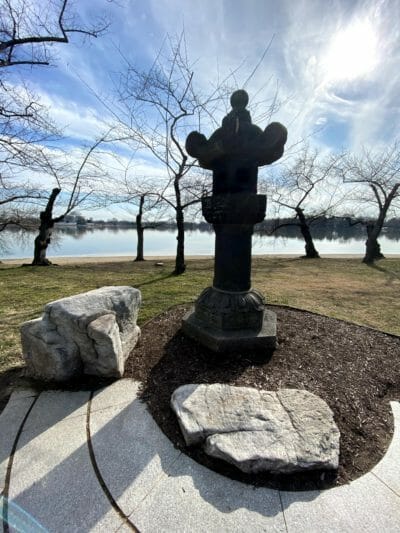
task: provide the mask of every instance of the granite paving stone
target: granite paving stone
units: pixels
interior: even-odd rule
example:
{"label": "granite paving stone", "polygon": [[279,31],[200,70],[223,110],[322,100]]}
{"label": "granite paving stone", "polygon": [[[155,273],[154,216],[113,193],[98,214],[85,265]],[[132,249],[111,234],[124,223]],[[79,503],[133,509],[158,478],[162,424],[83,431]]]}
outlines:
{"label": "granite paving stone", "polygon": [[22,399],[30,398],[34,398],[38,396],[39,392],[31,388],[16,388],[12,393],[8,401],[7,406],[8,407]]}
{"label": "granite paving stone", "polygon": [[391,406],[394,418],[394,435],[387,451],[385,455],[377,465],[373,468],[372,473],[374,474],[382,481],[386,484],[400,497],[400,402],[391,402]]}
{"label": "granite paving stone", "polygon": [[373,475],[368,473],[350,484],[324,491],[286,492],[282,490],[281,495],[286,523],[288,528],[288,533],[343,533],[347,532],[380,533],[398,533],[400,529],[400,498],[396,495]]}
{"label": "granite paving stone", "polygon": [[51,427],[61,421],[77,417],[86,417],[87,409],[87,405],[90,395],[90,391],[73,391],[75,392],[65,391],[53,390],[41,392],[35,406],[29,416],[24,427],[24,431],[35,426],[39,432],[43,428]]}
{"label": "granite paving stone", "polygon": [[155,531],[170,532],[218,532],[227,531],[231,532],[250,531],[286,532],[278,491],[265,488],[256,488],[224,477],[196,463],[183,454],[172,468],[169,477],[165,479],[155,488],[132,514],[130,518],[142,533],[151,533]]}
{"label": "granite paving stone", "polygon": [[126,405],[137,399],[140,385],[140,383],[131,379],[121,379],[104,388],[98,390],[94,392],[91,404],[91,412],[108,408],[109,407],[114,407]]}
{"label": "granite paving stone", "polygon": [[[91,411],[90,424],[92,445],[98,466],[102,476],[111,493],[125,514],[129,515],[132,511],[160,479],[167,477],[171,466],[181,454],[163,434],[149,413],[145,404],[136,397],[137,391],[137,385],[129,381],[122,386],[116,385],[113,390],[124,390],[127,398],[136,398],[129,403],[103,409],[99,408],[103,397],[104,404],[108,404],[113,391],[98,394],[92,403],[92,407],[97,407],[96,411]],[[122,399],[115,397],[115,402]]]}
{"label": "granite paving stone", "polygon": [[[50,531],[58,532],[87,531],[107,531],[114,530],[121,525],[121,519],[111,506],[102,489],[93,469],[89,455],[86,437],[86,417],[79,416],[65,419],[39,432],[32,424],[22,433],[15,457],[12,471],[9,496],[11,501],[28,513],[44,527]],[[51,395],[49,394],[47,403],[51,403]],[[44,409],[43,402],[40,407]]]}
{"label": "granite paving stone", "polygon": [[[117,529],[115,533],[132,533],[133,529],[132,526],[126,523],[124,523]],[[134,526],[136,527],[135,524]],[[178,533],[180,532],[175,532]],[[158,533],[158,531],[156,532]]]}
{"label": "granite paving stone", "polygon": [[[139,384],[131,380],[122,380],[94,394],[90,416],[91,441],[100,474],[121,509],[142,533],[165,532],[245,532],[272,531],[290,533],[344,533],[348,532],[379,533],[400,532],[400,498],[399,494],[400,462],[400,402],[391,402],[395,420],[395,432],[387,454],[373,470],[350,484],[325,491],[280,492],[263,487],[256,488],[224,477],[208,469],[176,450],[154,422],[145,405],[137,397]],[[9,490],[9,518],[31,522],[39,533],[41,527],[55,533],[96,531],[125,533],[133,530],[112,506],[101,486],[90,458],[86,428],[89,392],[46,391],[39,394],[20,436],[14,459]],[[4,488],[5,469],[17,432],[37,393],[28,390],[14,392],[0,418],[0,489]]]}
{"label": "granite paving stone", "polygon": [[32,404],[37,394],[35,391],[22,389],[13,392],[5,408],[0,415],[0,493],[4,488],[5,478],[9,459],[16,436],[25,416]]}

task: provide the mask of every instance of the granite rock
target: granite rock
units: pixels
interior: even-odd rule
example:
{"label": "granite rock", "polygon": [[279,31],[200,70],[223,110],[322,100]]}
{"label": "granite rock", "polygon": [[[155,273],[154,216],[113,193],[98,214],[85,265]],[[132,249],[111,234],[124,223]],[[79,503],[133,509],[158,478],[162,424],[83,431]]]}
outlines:
{"label": "granite rock", "polygon": [[187,445],[202,444],[206,453],[235,465],[241,470],[248,473],[266,471],[285,473],[313,469],[334,469],[338,468],[340,433],[334,421],[332,411],[322,399],[304,390],[284,389],[273,392],[244,387],[235,387],[223,384],[202,385],[190,384],[178,388],[172,395],[171,405],[176,415]]}
{"label": "granite rock", "polygon": [[136,323],[141,300],[140,290],[127,286],[105,287],[55,301],[46,305],[42,318],[25,322],[21,327],[21,338],[23,354],[30,375],[39,379],[60,381],[69,379],[82,373],[110,377],[119,377],[123,374],[125,360],[139,339],[140,330]]}

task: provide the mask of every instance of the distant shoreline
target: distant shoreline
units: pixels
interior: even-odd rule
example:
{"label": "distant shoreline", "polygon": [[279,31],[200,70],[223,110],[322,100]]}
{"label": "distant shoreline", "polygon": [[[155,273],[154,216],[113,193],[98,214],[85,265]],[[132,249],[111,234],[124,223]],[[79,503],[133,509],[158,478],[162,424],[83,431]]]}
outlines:
{"label": "distant shoreline", "polygon": [[[48,258],[55,264],[65,265],[72,264],[98,263],[134,261],[135,255],[127,256],[66,256],[62,257],[52,256]],[[365,254],[321,254],[322,259],[328,258],[335,259],[361,259]],[[0,263],[4,265],[9,265],[28,264],[32,262],[32,257],[26,257],[24,258],[0,259]],[[293,254],[256,254],[252,257],[263,258],[292,258],[301,257],[301,254],[291,253]],[[174,261],[175,255],[145,256],[146,262],[155,261],[159,262],[164,261]],[[212,259],[214,255],[190,255],[185,257],[186,260]],[[385,258],[400,258],[400,254],[386,254]]]}

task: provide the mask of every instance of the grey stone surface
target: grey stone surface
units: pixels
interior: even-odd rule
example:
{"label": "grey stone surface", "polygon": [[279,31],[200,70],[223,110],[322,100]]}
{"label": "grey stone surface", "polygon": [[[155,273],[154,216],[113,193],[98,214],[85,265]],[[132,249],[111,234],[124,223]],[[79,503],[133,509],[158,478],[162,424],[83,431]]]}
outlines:
{"label": "grey stone surface", "polygon": [[183,454],[172,467],[168,477],[164,478],[130,516],[131,520],[142,533],[164,532],[179,533],[183,532],[192,533],[208,532],[212,533],[231,532],[286,532],[285,524],[278,491],[264,488],[256,488],[224,477],[196,463]]}
{"label": "grey stone surface", "polygon": [[24,388],[15,388],[12,393],[8,400],[6,407],[7,408],[15,406],[20,400],[23,400],[27,398],[34,398],[38,396],[38,392],[31,388],[22,387]]}
{"label": "grey stone surface", "polygon": [[374,476],[369,473],[347,485],[320,492],[316,491],[294,492],[281,492],[281,496],[286,523],[289,532],[304,533],[352,533],[356,532],[371,533],[398,533],[400,521],[400,498]]}
{"label": "grey stone surface", "polygon": [[[121,380],[100,392],[92,405],[96,410],[91,412],[90,423],[93,449],[95,454],[98,467],[104,480],[112,495],[124,513],[128,516],[144,500],[149,492],[163,479],[167,477],[171,467],[181,454],[163,434],[147,410],[146,405],[136,398],[137,390],[137,384],[129,380],[127,388],[125,380]],[[110,397],[120,401],[125,394],[130,399],[129,403],[101,409],[97,408],[102,404],[106,406]]]}
{"label": "grey stone surface", "polygon": [[400,497],[400,402],[391,402],[390,401],[394,419],[394,432],[392,440],[386,453],[379,463],[373,468],[372,473],[376,476]]}
{"label": "grey stone surface", "polygon": [[191,445],[205,442],[204,446],[206,453],[229,462],[246,472],[272,471],[277,472],[290,472],[308,469],[333,469],[338,467],[339,450],[339,431],[334,421],[332,412],[324,401],[307,391],[292,389],[284,389],[276,392],[262,391],[253,388],[237,387],[222,384],[204,385],[192,385],[181,386],[172,394],[171,405],[175,413],[187,444]]}
{"label": "grey stone surface", "polygon": [[[91,429],[93,449],[101,473],[124,512],[133,508],[130,519],[142,533],[165,532],[246,532],[271,531],[295,533],[351,533],[360,531],[368,533],[398,533],[400,521],[400,497],[396,494],[398,463],[400,403],[391,402],[395,418],[395,432],[388,453],[372,472],[347,485],[325,491],[289,492],[253,487],[216,474],[176,451],[152,420],[144,405],[137,400],[139,383],[130,380],[122,380],[96,392],[91,403]],[[101,531],[131,531],[113,509],[100,486],[89,457],[86,435],[86,415],[89,392],[66,392],[50,391],[41,393],[32,410],[21,434],[11,473],[10,509],[16,519],[21,508],[49,531],[62,532]],[[0,451],[3,462],[7,462],[16,433],[36,394],[31,389],[14,392],[0,418]]]}
{"label": "grey stone surface", "polygon": [[196,311],[192,310],[187,313],[183,318],[182,327],[183,332],[189,336],[215,352],[219,353],[223,353],[246,350],[246,353],[253,351],[258,352],[264,351],[267,354],[276,347],[276,314],[269,310],[265,310],[263,314],[263,320],[261,329],[257,330],[246,329],[232,330],[226,330],[214,328],[198,319]]}
{"label": "grey stone surface", "polygon": [[[64,413],[59,406],[54,410],[52,393],[39,399],[32,411],[35,423],[29,417],[24,431],[22,432],[13,464],[9,496],[14,509],[21,508],[48,531],[63,532],[94,531],[115,531],[122,523],[121,518],[111,506],[99,483],[90,460],[86,434],[86,416],[71,416],[76,410],[77,403],[74,399],[75,393],[65,393],[63,397]],[[57,411],[58,421],[54,420]],[[51,414],[46,418],[46,411]]]}
{"label": "grey stone surface", "polygon": [[10,456],[16,436],[25,416],[32,404],[37,393],[35,391],[26,389],[13,392],[6,406],[0,416],[0,493],[4,488],[6,473]]}
{"label": "grey stone surface", "polygon": [[140,291],[127,286],[105,287],[52,302],[45,306],[43,317],[24,323],[21,327],[21,338],[23,354],[31,375],[43,380],[66,380],[81,373],[91,374],[109,377],[120,377],[123,373],[125,361],[141,334],[136,322],[141,299]]}
{"label": "grey stone surface", "polygon": [[86,418],[87,412],[87,405],[90,395],[90,391],[77,391],[73,393],[66,391],[44,391],[41,392],[34,408],[31,412],[24,426],[24,430],[41,431],[58,423],[63,420],[75,418]]}
{"label": "grey stone surface", "polygon": [[22,353],[28,368],[28,372],[32,377],[47,380],[67,380],[78,374],[82,371],[82,362],[80,358],[78,349],[74,342],[70,338],[64,339],[57,331],[56,326],[49,321],[47,317],[43,317],[23,323],[20,330],[21,335]]}
{"label": "grey stone surface", "polygon": [[116,381],[110,385],[101,389],[99,389],[94,392],[91,404],[91,413],[111,407],[122,407],[133,402],[137,399],[139,392],[140,384],[139,382],[129,378],[125,378]]}

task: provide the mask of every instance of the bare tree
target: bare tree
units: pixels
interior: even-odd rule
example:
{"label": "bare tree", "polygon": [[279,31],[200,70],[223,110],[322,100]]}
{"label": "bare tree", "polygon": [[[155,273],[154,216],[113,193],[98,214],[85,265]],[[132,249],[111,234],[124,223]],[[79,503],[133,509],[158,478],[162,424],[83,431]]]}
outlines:
{"label": "bare tree", "polygon": [[78,18],[77,12],[70,9],[72,2],[68,0],[49,0],[42,2],[37,2],[33,0],[0,0],[0,67],[9,67],[21,65],[49,65],[52,60],[51,47],[52,43],[69,43],[71,34],[79,34],[90,37],[97,37],[106,31],[108,24],[104,18],[97,18],[93,24],[89,26],[82,23]]}
{"label": "bare tree", "polygon": [[27,171],[46,171],[47,163],[43,163],[43,147],[51,141],[59,140],[59,133],[50,119],[47,111],[33,91],[28,86],[23,69],[26,65],[30,67],[50,64],[54,59],[54,44],[68,43],[72,34],[79,34],[85,38],[97,37],[107,29],[107,23],[104,18],[93,18],[94,23],[88,26],[81,22],[70,0],[46,0],[39,2],[32,0],[0,0],[0,67],[2,71],[0,82],[0,217],[3,222],[0,228],[22,219],[31,213],[31,207],[43,198],[44,194],[40,184],[33,182]]}
{"label": "bare tree", "polygon": [[152,159],[158,170],[160,177],[153,192],[173,211],[177,229],[177,245],[174,274],[179,275],[185,271],[184,245],[185,235],[184,225],[185,213],[191,206],[199,202],[207,189],[207,185],[194,160],[189,161],[184,146],[187,134],[195,128],[199,128],[202,121],[213,122],[213,117],[224,96],[229,92],[226,86],[226,81],[222,82],[207,95],[202,95],[200,91],[196,91],[193,84],[194,72],[187,56],[184,32],[177,40],[167,39],[150,69],[146,71],[139,70],[125,58],[127,66],[119,81],[117,89],[118,104],[107,107],[114,116],[119,139],[124,139],[136,152],[137,156],[144,154]]}
{"label": "bare tree", "polygon": [[[173,211],[177,232],[177,242],[174,275],[185,273],[185,217],[187,212],[199,205],[201,198],[211,190],[211,177],[200,169],[196,160],[189,159],[185,149],[186,136],[194,130],[214,129],[219,125],[216,119],[226,114],[230,95],[238,86],[235,76],[243,64],[223,78],[209,81],[211,89],[205,92],[194,85],[195,71],[188,57],[184,30],[176,39],[167,36],[153,63],[149,69],[141,70],[124,53],[119,51],[126,67],[120,75],[115,87],[115,97],[111,101],[91,90],[101,103],[114,118],[113,126],[119,142],[124,141],[137,158],[142,157],[151,162],[154,172],[159,178],[152,191]],[[262,120],[278,109],[280,105],[276,92],[268,102],[267,113],[261,102],[253,103],[254,110],[259,106],[263,111]],[[250,81],[261,64],[269,48],[270,42],[261,58],[251,72],[244,84]]]}
{"label": "bare tree", "polygon": [[[135,208],[135,216],[137,240],[136,247],[136,262],[144,261],[144,238],[145,230],[158,228],[163,225],[162,216],[166,214],[166,205],[163,200],[157,192],[157,188],[152,183],[153,180],[146,179],[145,177],[139,178],[133,178],[126,174],[123,183],[113,182],[118,191],[117,196],[113,203],[122,203],[127,204],[129,213]],[[109,201],[111,197],[109,193],[107,194]]]}
{"label": "bare tree", "polygon": [[361,223],[365,226],[367,234],[366,249],[363,262],[367,264],[373,264],[375,260],[383,258],[378,240],[384,226],[388,213],[400,207],[400,145],[397,141],[383,151],[374,151],[364,148],[359,156],[347,154],[337,169],[344,183],[358,186],[353,198],[358,205],[358,209],[363,211],[362,215],[355,222]]}
{"label": "bare tree", "polygon": [[[143,192],[138,196],[136,197],[136,201],[138,210],[136,215],[137,251],[135,261],[144,261],[144,233],[146,229],[155,229],[161,226],[163,222],[156,219],[155,213],[159,216],[163,212],[162,207],[163,206],[161,198],[151,192]],[[147,218],[151,212],[152,218],[151,220]]]}
{"label": "bare tree", "polygon": [[108,204],[115,204],[123,208],[131,215],[135,216],[137,237],[136,250],[136,256],[135,261],[144,261],[144,234],[146,229],[155,229],[163,224],[162,217],[168,218],[167,206],[160,194],[159,185],[160,179],[139,174],[138,176],[135,166],[135,159],[134,155],[127,159],[120,153],[118,144],[115,144],[112,156],[112,178],[102,191],[103,196],[106,198]]}
{"label": "bare tree", "polygon": [[[343,191],[339,191],[339,183],[335,176],[335,168],[341,156],[330,156],[322,159],[317,150],[311,150],[306,144],[298,154],[281,167],[280,172],[272,177],[272,182],[269,188],[273,202],[276,204],[276,213],[278,217],[273,232],[284,226],[298,226],[305,243],[305,258],[320,258],[313,240],[311,228],[312,224],[322,217],[330,215],[343,201]],[[293,218],[280,223],[279,217],[284,210],[293,213]]]}
{"label": "bare tree", "polygon": [[16,88],[8,85],[1,81],[0,86],[0,218],[11,221],[22,218],[24,207],[29,215],[32,206],[44,197],[39,183],[31,180],[35,172],[43,169],[43,144],[55,139],[57,135],[56,131],[42,106],[36,102],[33,96],[26,87]]}
{"label": "bare tree", "polygon": [[146,211],[145,207],[146,195],[142,193],[139,197],[138,212],[136,216],[137,245],[137,252],[136,256],[135,261],[144,261],[144,231],[147,227],[144,223],[143,218],[145,210]]}
{"label": "bare tree", "polygon": [[0,211],[0,250],[7,250],[9,246],[7,235],[2,233],[5,230],[9,229],[14,230],[18,228],[20,230],[19,235],[26,232],[34,231],[37,227],[37,212],[34,206],[29,211],[25,204],[21,210],[20,210],[14,206],[10,212],[5,208]]}
{"label": "bare tree", "polygon": [[[7,79],[6,72],[10,71],[10,67],[49,65],[53,60],[54,49],[52,45],[56,43],[69,43],[70,34],[79,34],[85,37],[96,37],[104,33],[109,26],[104,17],[97,17],[92,25],[88,26],[80,21],[76,11],[70,10],[71,0],[46,0],[40,3],[33,0],[0,0],[0,66],[4,73],[0,81],[0,134],[4,143],[12,143],[12,139],[19,139],[30,143],[36,140],[39,134],[41,139],[44,133],[54,133],[53,128],[36,96],[32,92],[24,83],[16,85]],[[20,146],[12,147],[11,151],[21,152]]]}
{"label": "bare tree", "polygon": [[[100,161],[93,157],[93,153],[101,143],[105,141],[104,136],[90,146],[87,150],[83,152],[81,160],[74,164],[70,157],[61,165],[44,152],[47,162],[49,173],[57,184],[48,196],[46,206],[40,213],[40,219],[39,230],[34,242],[34,257],[31,265],[40,266],[47,266],[51,264],[46,255],[55,223],[60,222],[70,213],[79,206],[87,203],[90,198],[96,206],[99,202],[100,195],[96,195],[96,187],[98,181],[103,182],[106,177],[104,166]],[[65,195],[61,202],[61,213],[54,216],[55,202],[63,190]]]}

